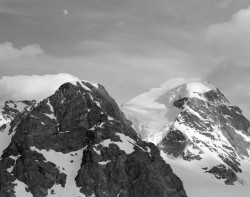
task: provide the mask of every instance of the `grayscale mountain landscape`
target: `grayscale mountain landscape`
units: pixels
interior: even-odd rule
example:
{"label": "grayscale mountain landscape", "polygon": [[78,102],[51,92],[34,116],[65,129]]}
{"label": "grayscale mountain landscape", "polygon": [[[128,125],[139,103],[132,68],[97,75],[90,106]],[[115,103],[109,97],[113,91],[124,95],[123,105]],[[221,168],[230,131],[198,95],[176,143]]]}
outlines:
{"label": "grayscale mountain landscape", "polygon": [[250,192],[250,38],[250,0],[81,0],[0,0],[0,197],[226,197],[249,196]]}

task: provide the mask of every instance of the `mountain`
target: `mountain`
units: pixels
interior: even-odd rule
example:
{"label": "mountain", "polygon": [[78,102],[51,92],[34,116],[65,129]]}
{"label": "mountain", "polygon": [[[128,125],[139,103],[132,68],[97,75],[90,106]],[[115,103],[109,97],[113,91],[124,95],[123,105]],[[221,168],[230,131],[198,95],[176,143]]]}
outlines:
{"label": "mountain", "polygon": [[109,95],[103,86],[82,81],[63,84],[54,94],[20,113],[8,124],[1,128],[1,140],[7,142],[1,145],[0,156],[0,197],[43,197],[47,196],[52,197],[146,197],[187,197],[182,182],[173,172],[170,166],[163,160],[158,149],[154,144],[143,141],[136,134],[115,102]]}
{"label": "mountain", "polygon": [[29,108],[36,103],[34,102],[36,101],[6,101],[4,102],[0,102],[0,153],[8,146],[11,140],[12,135],[9,135],[8,132],[4,132],[2,131],[7,131],[10,127],[10,122],[21,112],[28,109]]}
{"label": "mountain", "polygon": [[[131,120],[134,128],[144,140],[151,142],[158,146],[165,161],[173,167],[174,171],[183,181],[188,195],[193,196],[206,196],[204,191],[208,191],[210,196],[233,196],[250,192],[250,122],[244,117],[240,108],[229,103],[225,96],[221,93],[219,89],[204,81],[194,79],[187,81],[180,79],[176,81],[171,81],[164,84],[158,88],[153,88],[122,105],[122,110],[127,114],[127,118]],[[235,185],[230,187],[222,184]],[[192,181],[189,177],[193,177]]]}
{"label": "mountain", "polygon": [[17,114],[31,106],[36,102],[34,101],[13,101],[9,100],[11,101],[0,102],[0,126],[2,126],[4,124],[11,122]]}

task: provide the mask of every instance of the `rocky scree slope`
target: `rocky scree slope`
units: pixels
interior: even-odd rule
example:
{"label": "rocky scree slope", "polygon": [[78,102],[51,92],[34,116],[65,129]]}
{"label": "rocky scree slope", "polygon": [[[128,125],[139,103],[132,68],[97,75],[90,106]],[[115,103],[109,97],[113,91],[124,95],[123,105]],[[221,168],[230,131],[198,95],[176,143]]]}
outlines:
{"label": "rocky scree slope", "polygon": [[238,182],[245,184],[250,181],[250,122],[244,116],[240,108],[231,104],[219,90],[207,82],[197,81],[189,81],[170,88],[170,84],[166,84],[159,88],[155,88],[143,94],[136,97],[122,106],[123,111],[127,113],[127,117],[133,122],[133,126],[142,137],[145,140],[153,142],[157,145],[161,152],[167,162],[173,161],[173,165],[180,166],[189,166],[190,171],[201,171],[200,176],[209,176],[210,173],[217,179],[222,180],[227,184],[234,184]]}
{"label": "rocky scree slope", "polygon": [[1,130],[8,142],[2,149],[0,163],[0,197],[22,197],[27,196],[42,197],[46,196],[61,197],[141,197],[185,197],[186,194],[181,181],[173,172],[170,166],[165,163],[155,145],[140,140],[113,99],[108,94],[103,86],[81,81],[71,83],[65,83],[52,95],[20,114],[7,126]]}

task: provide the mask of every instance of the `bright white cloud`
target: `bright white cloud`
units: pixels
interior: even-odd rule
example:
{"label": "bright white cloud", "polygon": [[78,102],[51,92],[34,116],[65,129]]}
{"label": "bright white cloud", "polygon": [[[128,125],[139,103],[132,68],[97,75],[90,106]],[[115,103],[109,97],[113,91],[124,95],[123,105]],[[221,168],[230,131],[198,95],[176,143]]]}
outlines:
{"label": "bright white cloud", "polygon": [[[189,68],[185,65],[193,65],[193,60],[184,52],[167,48],[167,49],[162,48],[146,53],[142,51],[133,50],[123,51],[119,45],[107,42],[90,41],[84,44],[82,55],[75,56],[57,57],[43,51],[39,46],[33,45],[27,46],[19,49],[10,43],[1,44],[2,48],[0,52],[0,76],[26,75],[39,74],[39,75],[56,73],[60,72],[73,74],[87,80],[94,81],[103,84],[110,92],[114,98],[118,100],[118,102],[123,102],[134,96],[140,92],[162,82],[171,77],[176,77],[180,76],[187,77],[191,77],[194,75],[193,70]],[[200,73],[202,69],[193,69]],[[131,80],[126,80],[128,75]],[[89,51],[94,51],[94,53],[89,53]],[[200,76],[196,72],[195,75]],[[150,48],[149,46],[144,48]],[[180,75],[180,69],[182,73]]]}
{"label": "bright white cloud", "polygon": [[5,76],[0,79],[0,100],[31,100],[35,99],[36,100],[40,100],[54,93],[59,87],[61,85],[66,82],[71,81],[78,80],[78,78],[72,75],[64,73],[60,73],[62,74],[50,75],[45,75],[41,76],[37,75],[25,76],[26,75],[20,76],[12,76],[14,77]]}
{"label": "bright white cloud", "polygon": [[209,44],[211,45],[213,52],[218,54],[218,55],[234,57],[241,57],[245,58],[249,56],[250,48],[250,7],[246,9],[242,9],[233,15],[231,19],[228,22],[210,25],[207,29],[206,32],[206,37]]}

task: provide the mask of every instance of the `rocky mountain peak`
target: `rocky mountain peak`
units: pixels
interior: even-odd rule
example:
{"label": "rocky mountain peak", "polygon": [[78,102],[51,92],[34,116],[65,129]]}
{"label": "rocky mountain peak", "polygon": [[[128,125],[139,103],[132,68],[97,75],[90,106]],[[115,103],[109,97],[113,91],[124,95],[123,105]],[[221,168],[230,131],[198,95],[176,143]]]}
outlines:
{"label": "rocky mountain peak", "polygon": [[182,197],[186,196],[181,180],[174,174],[170,166],[161,158],[160,153],[155,145],[142,141],[130,125],[116,103],[109,95],[103,86],[84,81],[77,81],[63,84],[54,94],[38,103],[31,108],[16,116],[13,121],[0,131],[0,138],[5,139],[5,143],[1,145],[0,174],[0,196],[7,197],[33,196],[38,197],[50,196],[57,197],[95,197],[138,197],[143,196],[147,197],[157,196],[162,197],[169,196]]}
{"label": "rocky mountain peak", "polygon": [[237,181],[242,183],[250,180],[248,168],[250,163],[250,132],[249,134],[250,122],[243,115],[241,110],[236,106],[232,105],[220,91],[220,90],[207,82],[197,81],[188,81],[187,83],[175,84],[177,86],[164,85],[159,88],[154,88],[147,92],[138,96],[122,105],[122,110],[126,113],[128,118],[133,122],[133,126],[142,137],[145,140],[153,142],[158,146],[161,151],[162,155],[165,155],[165,160],[173,165],[184,166],[188,166],[192,169],[196,169],[201,171],[203,177],[213,174],[215,178],[222,180],[227,184],[235,184]]}

